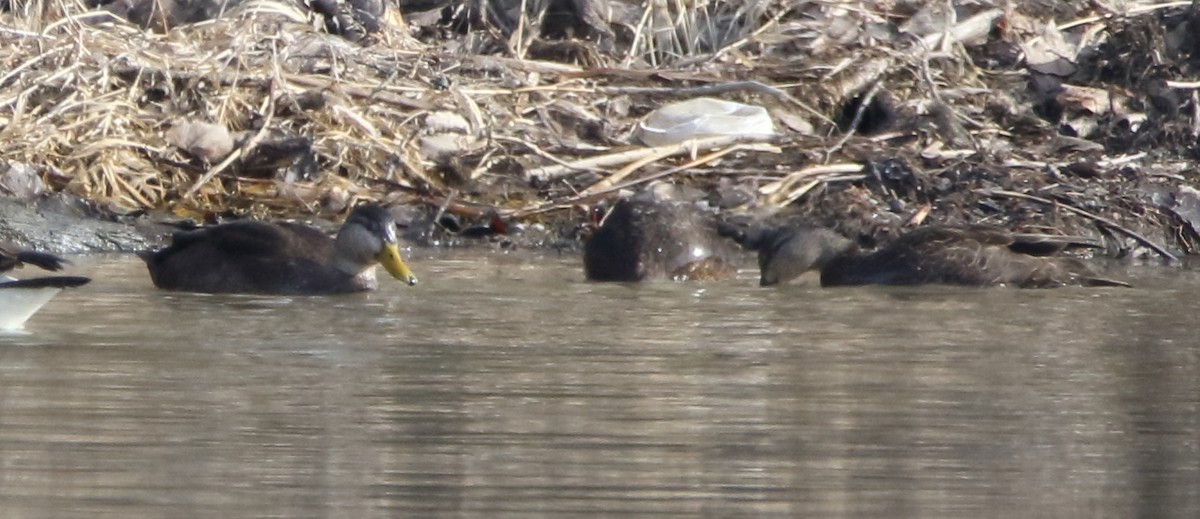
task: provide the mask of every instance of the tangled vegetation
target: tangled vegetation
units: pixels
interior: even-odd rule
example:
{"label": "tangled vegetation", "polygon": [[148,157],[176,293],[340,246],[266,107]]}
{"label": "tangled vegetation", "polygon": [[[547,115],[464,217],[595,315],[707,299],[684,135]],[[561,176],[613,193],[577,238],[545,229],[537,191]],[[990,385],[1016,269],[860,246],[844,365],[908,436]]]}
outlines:
{"label": "tangled vegetation", "polygon": [[[872,242],[924,221],[987,221],[1007,226],[1095,233],[1111,238],[1111,254],[1190,252],[1200,243],[1194,164],[1200,127],[1197,76],[1198,16],[1190,1],[1135,5],[1125,12],[1102,12],[1095,3],[936,3],[878,0],[836,2],[652,0],[644,3],[594,0],[401,0],[355,33],[331,13],[363,13],[363,7],[266,0],[221,4],[215,16],[173,25],[169,16],[131,16],[134,9],[47,0],[9,1],[0,17],[0,123],[0,163],[37,174],[40,191],[68,191],[119,213],[166,209],[185,218],[229,210],[257,215],[336,214],[363,198],[476,218],[496,212],[505,220],[549,223],[569,234],[597,202],[657,181],[688,186],[715,208],[758,215],[798,214]],[[766,107],[778,134],[768,139],[715,136],[656,148],[639,143],[635,132],[645,115],[666,104],[698,97],[713,97]]]}

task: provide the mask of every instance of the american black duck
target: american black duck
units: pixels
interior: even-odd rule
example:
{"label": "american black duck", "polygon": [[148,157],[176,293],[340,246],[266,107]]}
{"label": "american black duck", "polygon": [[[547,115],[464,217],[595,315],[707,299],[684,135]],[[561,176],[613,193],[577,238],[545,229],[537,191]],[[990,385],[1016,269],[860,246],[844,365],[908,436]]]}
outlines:
{"label": "american black duck", "polygon": [[51,254],[28,250],[6,243],[0,243],[0,329],[11,330],[21,328],[28,319],[55,296],[62,288],[77,287],[90,282],[90,278],[78,276],[43,276],[24,279],[16,279],[8,276],[7,272],[24,265],[33,265],[49,271],[57,271],[64,268],[65,260],[57,256]]}
{"label": "american black duck", "polygon": [[1121,282],[1098,277],[1077,258],[1056,255],[1077,240],[1043,235],[1015,234],[998,227],[984,225],[923,227],[903,235],[887,246],[873,253],[864,253],[850,240],[829,229],[809,227],[752,228],[721,224],[720,233],[759,253],[760,283],[765,286],[787,282],[810,270],[819,271],[822,286],[881,284],[891,285],[944,284],[975,286],[1005,285],[1026,288],[1045,288],[1071,285],[1094,286],[1128,286]]}
{"label": "american black duck", "polygon": [[369,290],[377,287],[374,265],[381,264],[394,277],[412,286],[418,280],[404,263],[398,251],[394,220],[389,211],[379,205],[369,204],[354,209],[340,229],[335,240],[315,228],[293,223],[270,223],[246,220],[175,233],[171,245],[161,250],[142,254],[155,285],[162,289],[215,293],[327,294]]}
{"label": "american black duck", "polygon": [[717,234],[715,224],[710,217],[687,202],[658,201],[645,199],[625,199],[617,203],[585,244],[584,259],[585,274],[589,280],[631,282],[654,278],[680,280],[715,280],[729,278],[736,274],[736,248]]}

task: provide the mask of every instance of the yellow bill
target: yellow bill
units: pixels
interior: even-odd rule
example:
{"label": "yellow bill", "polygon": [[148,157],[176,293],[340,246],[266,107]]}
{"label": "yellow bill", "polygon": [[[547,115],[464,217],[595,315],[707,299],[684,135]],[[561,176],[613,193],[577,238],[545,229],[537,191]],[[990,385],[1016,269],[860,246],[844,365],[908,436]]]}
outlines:
{"label": "yellow bill", "polygon": [[393,243],[385,243],[383,248],[376,257],[379,262],[393,277],[406,283],[411,286],[417,284],[417,278],[403,261],[398,250],[397,244]]}

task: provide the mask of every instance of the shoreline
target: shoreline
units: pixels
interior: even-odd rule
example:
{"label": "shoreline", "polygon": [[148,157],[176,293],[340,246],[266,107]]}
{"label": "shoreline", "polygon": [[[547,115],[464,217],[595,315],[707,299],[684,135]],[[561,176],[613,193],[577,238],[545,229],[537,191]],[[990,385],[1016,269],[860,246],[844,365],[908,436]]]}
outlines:
{"label": "shoreline", "polygon": [[[1107,258],[1171,257],[1200,251],[1200,182],[1195,172],[1200,111],[1190,78],[1196,37],[1178,31],[1197,17],[1188,7],[1163,5],[1136,15],[1094,18],[1095,5],[1079,2],[996,9],[970,3],[953,16],[927,18],[936,11],[844,10],[836,4],[796,4],[771,17],[732,11],[724,22],[749,31],[736,47],[693,46],[684,54],[643,47],[621,37],[606,42],[546,34],[531,36],[535,42],[573,44],[579,53],[533,53],[531,49],[488,46],[485,31],[446,31],[437,19],[384,24],[372,37],[350,43],[309,24],[239,9],[208,22],[147,31],[120,19],[88,24],[60,23],[90,13],[84,4],[29,17],[0,11],[6,62],[23,64],[7,75],[0,96],[14,101],[0,107],[8,144],[0,153],[4,191],[34,196],[2,202],[0,238],[53,252],[135,251],[161,245],[176,221],[212,222],[231,217],[312,221],[325,230],[357,203],[376,200],[411,216],[409,238],[427,246],[468,246],[475,239],[425,230],[433,214],[448,213],[464,229],[484,224],[490,212],[525,231],[496,241],[523,248],[578,249],[602,206],[658,183],[685,190],[720,216],[801,221],[830,228],[872,249],[919,225],[988,223],[1016,231],[1080,235],[1104,240]],[[637,134],[660,108],[708,96],[752,105],[774,128],[761,140],[729,135],[669,146],[647,146]],[[593,29],[625,28],[621,19],[587,19]],[[320,54],[305,53],[304,36],[329,44]],[[261,34],[289,34],[296,39],[264,44]],[[1179,38],[1140,38],[1173,27]],[[216,55],[237,56],[236,73]]]}

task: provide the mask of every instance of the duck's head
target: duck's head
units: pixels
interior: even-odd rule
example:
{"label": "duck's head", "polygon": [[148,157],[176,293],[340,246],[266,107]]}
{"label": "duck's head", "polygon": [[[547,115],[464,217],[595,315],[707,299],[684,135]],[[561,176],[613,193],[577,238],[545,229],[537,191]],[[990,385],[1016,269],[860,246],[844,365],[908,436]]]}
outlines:
{"label": "duck's head", "polygon": [[377,204],[367,204],[356,208],[349,216],[338,233],[335,246],[339,267],[352,275],[356,275],[377,263],[381,264],[393,277],[406,283],[411,286],[417,284],[417,278],[403,261],[398,249],[395,221],[389,211]]}
{"label": "duck's head", "polygon": [[758,225],[742,225],[726,222],[718,222],[718,234],[733,239],[747,249],[757,251],[760,269],[760,284],[766,286],[784,283],[801,275],[810,270],[821,270],[853,247],[853,243],[832,230],[805,226],[766,227]]}
{"label": "duck's head", "polygon": [[766,231],[761,248],[759,248],[760,284],[766,286],[784,283],[797,277],[810,270],[820,271],[853,248],[853,242],[829,229],[802,226],[798,227],[777,228]]}

